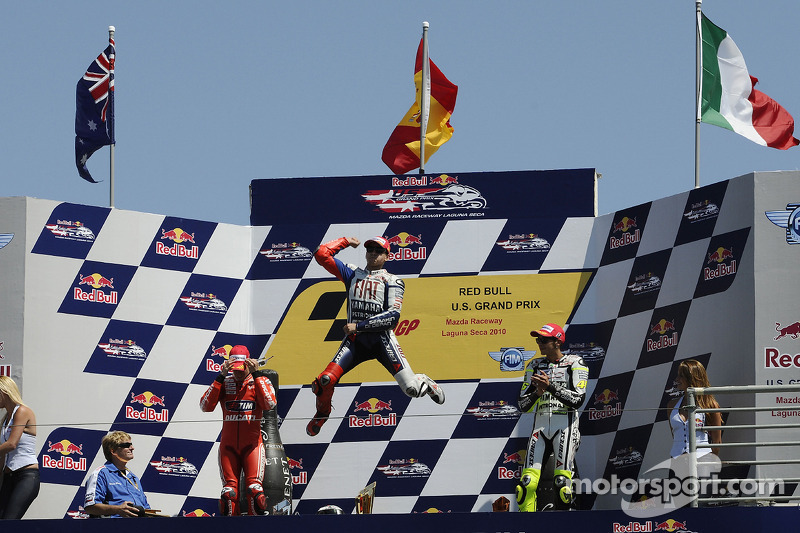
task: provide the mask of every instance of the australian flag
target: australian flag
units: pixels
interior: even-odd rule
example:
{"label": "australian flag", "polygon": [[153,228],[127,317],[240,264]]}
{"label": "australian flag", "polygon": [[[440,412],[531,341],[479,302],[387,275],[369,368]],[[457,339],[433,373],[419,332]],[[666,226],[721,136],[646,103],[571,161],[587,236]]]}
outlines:
{"label": "australian flag", "polygon": [[76,91],[75,148],[76,166],[81,177],[89,182],[97,183],[90,174],[85,164],[93,153],[103,146],[114,144],[114,75],[115,47],[114,40],[110,38],[108,47],[91,63],[86,72],[78,82]]}

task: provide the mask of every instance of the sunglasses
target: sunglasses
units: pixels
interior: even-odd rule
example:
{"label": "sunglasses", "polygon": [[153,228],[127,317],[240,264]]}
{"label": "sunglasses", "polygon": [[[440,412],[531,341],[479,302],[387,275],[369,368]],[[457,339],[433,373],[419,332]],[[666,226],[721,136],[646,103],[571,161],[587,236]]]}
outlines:
{"label": "sunglasses", "polygon": [[554,338],[550,337],[536,337],[536,342],[539,344],[546,344],[550,342],[555,340]]}
{"label": "sunglasses", "polygon": [[370,253],[375,253],[380,255],[381,254],[385,252],[385,249],[378,247],[367,247],[366,250]]}
{"label": "sunglasses", "polygon": [[119,448],[129,448],[133,445],[132,442],[123,442],[125,443],[121,443],[116,447]]}

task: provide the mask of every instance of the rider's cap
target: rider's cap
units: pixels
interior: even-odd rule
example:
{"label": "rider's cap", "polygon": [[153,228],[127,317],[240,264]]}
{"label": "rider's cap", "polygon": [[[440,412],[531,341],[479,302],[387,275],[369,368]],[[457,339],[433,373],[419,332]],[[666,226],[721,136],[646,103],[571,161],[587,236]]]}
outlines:
{"label": "rider's cap", "polygon": [[250,354],[246,346],[240,345],[235,345],[231,350],[229,355],[229,359],[232,363],[231,370],[239,370],[237,371],[245,370],[245,360],[249,358]]}
{"label": "rider's cap", "polygon": [[390,243],[383,237],[380,236],[369,239],[364,244],[365,248],[371,244],[376,245],[385,249],[389,254],[390,250]]}
{"label": "rider's cap", "polygon": [[563,343],[565,340],[565,335],[564,331],[561,326],[553,323],[543,325],[539,330],[530,331],[530,335],[534,337],[551,337],[557,339]]}

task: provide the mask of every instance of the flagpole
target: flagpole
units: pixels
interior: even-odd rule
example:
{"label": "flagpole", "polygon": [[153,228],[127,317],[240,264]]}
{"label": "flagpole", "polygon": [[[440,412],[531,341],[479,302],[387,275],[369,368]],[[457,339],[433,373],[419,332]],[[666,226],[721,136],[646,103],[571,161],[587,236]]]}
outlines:
{"label": "flagpole", "polygon": [[430,108],[430,66],[428,50],[428,33],[429,23],[425,20],[422,24],[423,29],[422,44],[423,48],[422,69],[422,78],[420,86],[420,163],[419,171],[420,175],[425,174],[425,149],[427,126],[429,118]]}
{"label": "flagpole", "polygon": [[696,113],[695,136],[695,188],[699,188],[700,184],[699,170],[700,158],[699,135],[700,135],[701,113],[702,79],[702,43],[701,26],[702,0],[696,0]]}
{"label": "flagpole", "polygon": [[[114,209],[114,156],[115,144],[113,141],[110,145],[110,173],[109,184],[110,188],[109,193],[109,207]],[[114,128],[114,121],[115,121],[113,105],[114,99],[112,93],[113,87],[109,86],[109,97],[111,104],[110,112],[111,112],[110,118],[112,122],[111,127]],[[109,35],[109,43],[113,44],[114,42],[115,27],[110,25],[108,29]],[[111,64],[112,72],[110,73],[113,81],[113,67],[114,63],[112,60]]]}

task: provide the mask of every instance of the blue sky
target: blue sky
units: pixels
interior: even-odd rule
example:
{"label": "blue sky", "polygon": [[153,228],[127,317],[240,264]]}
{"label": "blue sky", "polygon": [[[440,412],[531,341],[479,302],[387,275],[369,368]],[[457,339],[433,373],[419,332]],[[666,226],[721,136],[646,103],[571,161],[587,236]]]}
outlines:
{"label": "blue sky", "polygon": [[[430,21],[430,56],[460,91],[453,116],[454,136],[426,165],[428,173],[595,167],[603,176],[599,185],[599,213],[603,214],[691,189],[694,185],[695,3],[690,0],[428,1],[229,1],[49,2],[30,0],[6,5],[0,41],[0,59],[5,80],[0,89],[2,165],[0,196],[26,196],[102,206],[108,206],[108,148],[100,149],[88,163],[98,185],[80,179],[74,165],[75,84],[88,65],[106,47],[109,24],[117,29],[115,207],[123,209],[244,225],[249,223],[248,184],[256,178],[390,174],[380,157],[383,145],[414,99],[413,66],[423,21]],[[706,0],[703,12],[735,40],[761,89],[800,120],[800,60],[796,51],[800,12],[798,0]],[[800,167],[800,147],[782,151],[761,147],[725,129],[701,124],[701,185],[756,171],[794,170]],[[532,208],[550,195],[569,195],[554,187],[531,201]]]}

